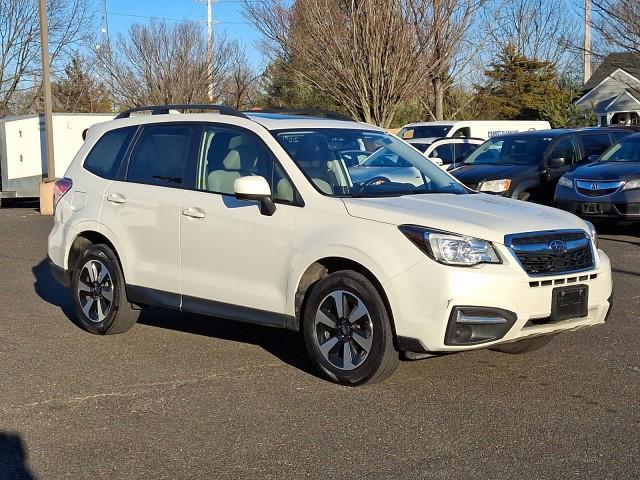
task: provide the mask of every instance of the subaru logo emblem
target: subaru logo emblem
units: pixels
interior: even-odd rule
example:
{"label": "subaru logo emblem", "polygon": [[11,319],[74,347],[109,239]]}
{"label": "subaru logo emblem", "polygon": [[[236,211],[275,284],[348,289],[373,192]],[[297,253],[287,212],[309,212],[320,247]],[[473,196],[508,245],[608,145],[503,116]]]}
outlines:
{"label": "subaru logo emblem", "polygon": [[592,183],[590,187],[592,191],[593,190],[597,190],[599,189],[599,185],[596,183]]}
{"label": "subaru logo emblem", "polygon": [[554,240],[549,243],[549,249],[557,253],[563,253],[567,251],[567,243],[561,240]]}

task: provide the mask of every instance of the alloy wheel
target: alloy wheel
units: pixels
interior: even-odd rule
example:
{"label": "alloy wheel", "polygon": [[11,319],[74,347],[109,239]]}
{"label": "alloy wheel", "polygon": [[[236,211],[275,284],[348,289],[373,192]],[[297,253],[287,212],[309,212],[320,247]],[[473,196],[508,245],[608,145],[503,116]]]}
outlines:
{"label": "alloy wheel", "polygon": [[80,272],[77,285],[77,293],[81,308],[86,318],[92,322],[97,323],[102,322],[109,314],[112,308],[114,295],[113,282],[111,275],[105,264],[97,260],[90,260],[85,263]]}
{"label": "alloy wheel", "polygon": [[364,302],[354,293],[344,290],[336,290],[327,295],[320,303],[314,319],[315,335],[322,356],[334,367],[341,370],[353,370],[362,364],[366,359],[371,351],[373,338],[373,324],[368,310]]}

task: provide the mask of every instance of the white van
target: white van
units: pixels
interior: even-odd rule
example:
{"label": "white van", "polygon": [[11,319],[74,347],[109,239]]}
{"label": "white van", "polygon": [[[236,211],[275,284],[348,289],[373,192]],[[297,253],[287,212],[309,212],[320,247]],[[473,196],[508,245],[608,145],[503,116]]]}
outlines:
{"label": "white van", "polygon": [[419,122],[406,125],[399,130],[398,135],[401,138],[406,140],[422,138],[440,138],[444,137],[457,138],[475,138],[486,140],[492,137],[502,135],[528,131],[550,129],[551,127],[548,121],[516,121],[453,121]]}

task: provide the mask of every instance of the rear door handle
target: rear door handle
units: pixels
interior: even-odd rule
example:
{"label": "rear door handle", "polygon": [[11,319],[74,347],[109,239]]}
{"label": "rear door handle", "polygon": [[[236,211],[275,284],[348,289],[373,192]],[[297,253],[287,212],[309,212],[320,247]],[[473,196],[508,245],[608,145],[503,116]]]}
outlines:
{"label": "rear door handle", "polygon": [[205,218],[205,211],[197,207],[190,207],[190,208],[182,210],[182,215],[193,218],[200,219]]}
{"label": "rear door handle", "polygon": [[126,202],[126,197],[123,195],[119,193],[115,193],[107,195],[106,200],[112,203],[118,204],[122,204]]}

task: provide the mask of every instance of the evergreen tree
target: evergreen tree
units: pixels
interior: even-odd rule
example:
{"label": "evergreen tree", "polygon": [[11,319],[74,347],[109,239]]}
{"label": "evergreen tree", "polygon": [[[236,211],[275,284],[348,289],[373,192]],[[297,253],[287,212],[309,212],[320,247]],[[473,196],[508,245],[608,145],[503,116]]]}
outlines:
{"label": "evergreen tree", "polygon": [[493,119],[506,120],[512,119],[521,120],[540,120],[545,118],[544,112],[549,103],[562,103],[567,94],[558,86],[556,70],[553,63],[530,58],[518,53],[513,45],[508,45],[498,57],[497,61],[485,73],[489,81],[486,85],[478,88],[478,100],[482,105],[484,112]]}
{"label": "evergreen tree", "polygon": [[97,81],[85,72],[84,60],[78,56],[74,56],[69,64],[65,69],[65,76],[52,84],[52,92],[54,107],[54,111],[61,112],[91,113],[102,112],[111,112],[111,106],[108,93],[106,87]]}

